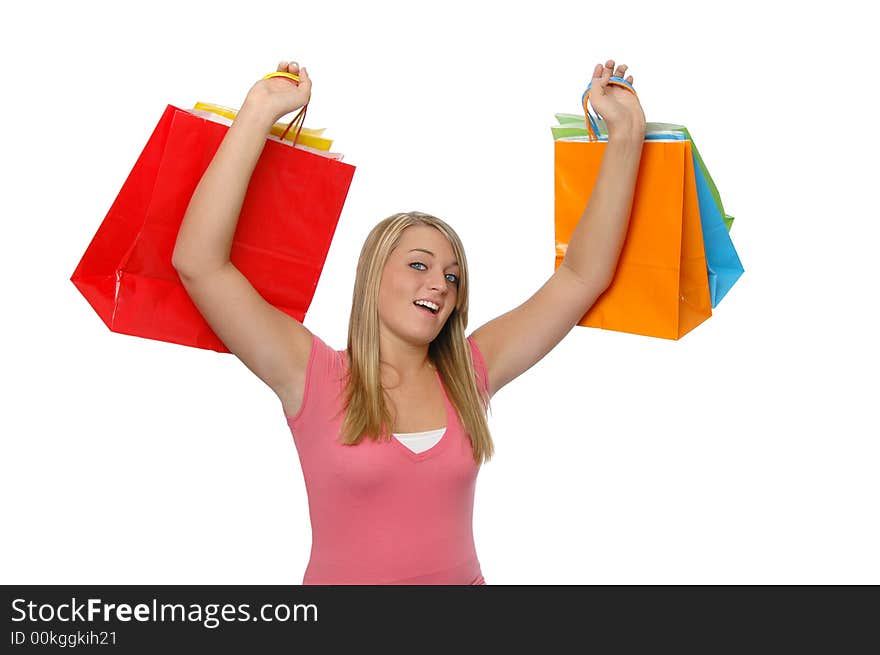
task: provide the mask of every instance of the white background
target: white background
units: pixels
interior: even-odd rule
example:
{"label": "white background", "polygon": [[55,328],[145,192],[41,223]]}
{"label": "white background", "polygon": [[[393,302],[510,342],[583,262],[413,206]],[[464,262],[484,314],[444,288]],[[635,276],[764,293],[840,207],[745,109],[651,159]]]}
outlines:
{"label": "white background", "polygon": [[306,494],[297,455],[277,397],[233,356],[111,333],[68,280],[167,104],[190,108],[197,100],[238,107],[252,84],[285,57],[307,65],[315,82],[306,125],[322,128],[357,171],[305,325],[335,348],[344,348],[357,254],[371,226],[393,212],[415,209],[436,214],[454,226],[465,243],[473,278],[470,331],[527,299],[553,271],[553,113],[575,112],[594,65],[608,58],[628,64],[648,119],[688,125],[735,222],[731,234],[747,271],[709,320],[678,342],[577,327],[543,360],[496,395],[490,421],[498,455],[479,473],[474,521],[478,555],[488,584],[880,583],[876,313],[877,229],[876,37],[856,4],[744,3],[725,9],[706,3],[424,3],[248,2],[230,10],[217,3],[33,3],[7,11],[2,25],[3,311],[0,582],[7,583],[300,583],[311,544]]}

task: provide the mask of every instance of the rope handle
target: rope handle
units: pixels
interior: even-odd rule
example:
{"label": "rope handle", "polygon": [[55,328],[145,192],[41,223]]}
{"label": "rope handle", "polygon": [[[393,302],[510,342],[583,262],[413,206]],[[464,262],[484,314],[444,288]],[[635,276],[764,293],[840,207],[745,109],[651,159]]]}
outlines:
{"label": "rope handle", "polygon": [[[589,110],[588,103],[592,82],[590,82],[582,96],[582,103],[587,120],[587,126],[589,141],[592,142],[597,141],[599,132],[598,125]],[[612,75],[609,79],[609,84],[615,85],[626,89],[638,97],[638,95],[631,84],[621,77]]]}
{"label": "rope handle", "polygon": [[[284,130],[280,138],[283,142],[285,136],[293,125],[297,123],[297,130],[292,143],[294,148],[304,124],[304,120],[308,103],[306,103],[294,117]],[[291,73],[276,71],[266,75],[261,79],[269,79],[275,77],[283,77],[298,83],[300,79],[297,75]]]}

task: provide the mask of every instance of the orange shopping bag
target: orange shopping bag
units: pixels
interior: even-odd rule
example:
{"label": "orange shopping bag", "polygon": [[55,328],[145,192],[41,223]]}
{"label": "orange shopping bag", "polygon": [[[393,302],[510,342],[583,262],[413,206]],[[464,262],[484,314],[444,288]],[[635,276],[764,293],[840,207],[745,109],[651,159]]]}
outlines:
{"label": "orange shopping bag", "polygon": [[[611,285],[582,318],[579,325],[677,340],[712,315],[712,310],[691,146],[688,140],[653,140],[644,142],[635,190],[628,232]],[[555,140],[555,209],[556,269],[561,264],[571,235],[586,206],[596,180],[607,141],[586,141],[582,140]]]}

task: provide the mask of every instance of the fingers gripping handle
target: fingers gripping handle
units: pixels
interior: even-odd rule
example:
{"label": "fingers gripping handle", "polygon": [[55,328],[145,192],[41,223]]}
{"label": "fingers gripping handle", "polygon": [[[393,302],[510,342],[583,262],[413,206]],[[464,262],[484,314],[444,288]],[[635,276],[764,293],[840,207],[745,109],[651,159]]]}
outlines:
{"label": "fingers gripping handle", "polygon": [[[287,133],[294,124],[297,124],[297,130],[293,140],[293,147],[295,147],[297,141],[303,126],[308,102],[299,111],[285,129],[280,138],[283,141]],[[277,71],[267,74],[261,79],[267,79],[275,77],[284,77],[298,83],[300,79],[298,75],[290,73]]]}
{"label": "fingers gripping handle", "polygon": [[266,75],[261,79],[268,79],[274,77],[285,77],[294,81],[299,82],[300,79],[298,75],[286,72],[276,71]]}
{"label": "fingers gripping handle", "polygon": [[[582,104],[587,120],[587,127],[590,142],[598,140],[599,129],[595,119],[589,110],[588,103],[592,82],[590,82],[582,96]],[[626,89],[635,95],[638,95],[631,84],[621,77],[617,76],[610,76],[608,84],[619,86]]]}

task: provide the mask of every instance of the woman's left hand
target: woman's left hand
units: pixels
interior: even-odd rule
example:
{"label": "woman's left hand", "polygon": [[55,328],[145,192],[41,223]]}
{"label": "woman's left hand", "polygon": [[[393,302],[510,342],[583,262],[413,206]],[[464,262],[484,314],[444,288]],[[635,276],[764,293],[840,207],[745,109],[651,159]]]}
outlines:
{"label": "woman's left hand", "polygon": [[627,131],[634,133],[644,133],[646,126],[646,119],[638,97],[630,91],[615,84],[608,84],[611,74],[625,79],[628,83],[633,84],[633,76],[623,77],[628,67],[623,63],[615,69],[615,64],[613,60],[608,60],[604,67],[599,63],[594,69],[589,98],[589,102],[605,121],[610,138],[619,133]]}

